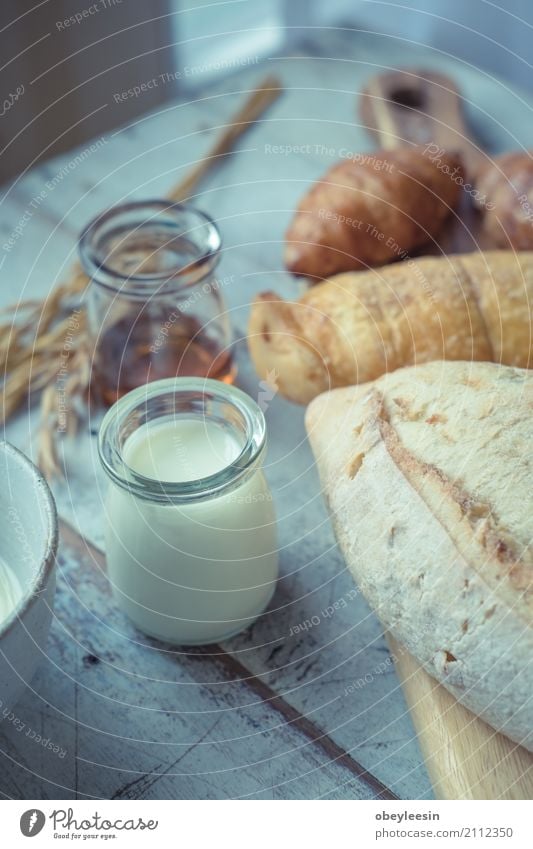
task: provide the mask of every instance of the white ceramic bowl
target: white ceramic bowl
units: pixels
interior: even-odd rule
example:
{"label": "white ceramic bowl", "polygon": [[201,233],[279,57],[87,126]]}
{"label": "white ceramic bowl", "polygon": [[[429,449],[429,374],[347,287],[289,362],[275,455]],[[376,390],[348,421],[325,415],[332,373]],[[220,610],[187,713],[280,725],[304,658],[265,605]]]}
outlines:
{"label": "white ceramic bowl", "polygon": [[37,666],[46,652],[46,642],[50,625],[55,587],[55,559],[57,547],[57,518],[55,504],[46,481],[27,457],[8,443],[0,441],[0,556],[15,573],[23,589],[23,594],[18,604],[7,618],[0,622],[0,719],[4,719],[30,683]]}

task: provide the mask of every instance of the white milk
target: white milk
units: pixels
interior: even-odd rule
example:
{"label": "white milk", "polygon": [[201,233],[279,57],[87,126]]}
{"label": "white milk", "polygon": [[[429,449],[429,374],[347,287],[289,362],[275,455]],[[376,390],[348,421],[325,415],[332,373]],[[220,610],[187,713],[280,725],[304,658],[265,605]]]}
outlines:
{"label": "white milk", "polygon": [[1,557],[0,559],[0,629],[3,623],[17,606],[22,596],[22,589],[18,580],[14,572],[5,562]]}
{"label": "white milk", "polygon": [[[266,607],[273,593],[278,573],[277,541],[272,497],[262,471],[259,467],[249,475],[241,485],[224,494],[178,505],[143,500],[115,484],[111,485],[107,506],[108,516],[106,543],[110,577],[120,604],[139,628],[149,635],[172,642],[188,644],[212,642],[237,632],[252,622]],[[158,481],[179,482],[195,480],[220,472],[238,457],[241,448],[230,430],[209,419],[178,419],[141,425],[127,440],[121,452],[127,465],[138,473]]]}
{"label": "white milk", "polygon": [[178,419],[178,420],[142,426],[126,442],[123,452],[124,459],[129,467],[142,475],[156,480],[170,482],[181,482],[197,480],[220,471],[236,459],[240,452],[240,448],[231,431],[208,420],[196,419]]}

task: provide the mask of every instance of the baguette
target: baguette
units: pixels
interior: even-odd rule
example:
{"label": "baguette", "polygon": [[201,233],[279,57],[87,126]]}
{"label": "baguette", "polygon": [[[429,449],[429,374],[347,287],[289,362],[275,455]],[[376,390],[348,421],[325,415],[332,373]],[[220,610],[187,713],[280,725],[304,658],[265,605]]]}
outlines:
{"label": "baguette", "polygon": [[490,361],[527,368],[532,358],[533,251],[519,254],[501,251],[437,258],[429,257],[404,262],[374,271],[342,274],[309,289],[299,301],[287,302],[272,293],[261,294],[252,305],[248,336],[251,357],[260,376],[275,372],[280,392],[292,401],[305,404],[317,395],[331,388],[367,382],[403,366],[439,359]]}
{"label": "baguette", "polygon": [[533,435],[533,372],[487,363],[435,362],[391,373],[366,386],[339,389],[316,398],[307,410],[306,425],[338,541],[350,571],[387,630],[403,643],[424,668],[466,706],[507,736],[533,751],[533,532],[531,446]]}

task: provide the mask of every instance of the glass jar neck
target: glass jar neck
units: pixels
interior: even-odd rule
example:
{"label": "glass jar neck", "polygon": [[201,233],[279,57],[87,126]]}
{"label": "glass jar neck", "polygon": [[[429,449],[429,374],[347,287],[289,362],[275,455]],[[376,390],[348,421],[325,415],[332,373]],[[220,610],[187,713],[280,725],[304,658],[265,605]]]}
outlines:
{"label": "glass jar neck", "polygon": [[81,235],[79,243],[80,260],[87,275],[97,284],[129,297],[145,299],[193,285],[212,275],[220,259],[221,239],[217,226],[208,215],[192,207],[161,200],[135,202],[113,207],[90,222]]}
{"label": "glass jar neck", "polygon": [[[241,390],[215,380],[190,378],[171,378],[147,384],[127,394],[110,408],[103,420],[99,433],[98,450],[104,470],[115,484],[143,500],[169,504],[184,504],[216,497],[239,487],[260,466],[266,443],[266,427],[263,413],[253,399]],[[212,422],[231,430],[232,437],[237,438],[240,451],[234,460],[222,469],[206,477],[181,482],[157,480],[144,476],[127,464],[124,455],[124,446],[129,437],[142,426],[192,418]]]}

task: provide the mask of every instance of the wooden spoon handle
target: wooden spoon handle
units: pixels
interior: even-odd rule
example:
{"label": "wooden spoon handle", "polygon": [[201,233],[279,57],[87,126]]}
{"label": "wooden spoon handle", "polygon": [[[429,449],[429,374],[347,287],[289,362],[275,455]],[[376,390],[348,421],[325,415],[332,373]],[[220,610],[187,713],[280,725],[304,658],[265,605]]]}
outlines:
{"label": "wooden spoon handle", "polygon": [[216,139],[202,159],[168,195],[170,199],[179,202],[186,200],[208,172],[220,164],[220,158],[231,152],[237,140],[262,116],[265,111],[280,95],[282,90],[280,82],[273,75],[265,78],[261,84],[249,97],[233,117],[228,125]]}
{"label": "wooden spoon handle", "polygon": [[487,160],[470,134],[463,112],[462,97],[454,82],[447,76],[428,71],[406,69],[382,74],[372,77],[360,94],[359,108],[362,120],[383,148],[390,149],[411,143],[424,146],[434,144],[436,152],[440,147],[447,152],[458,152],[461,156],[469,179],[473,179],[480,168]]}

